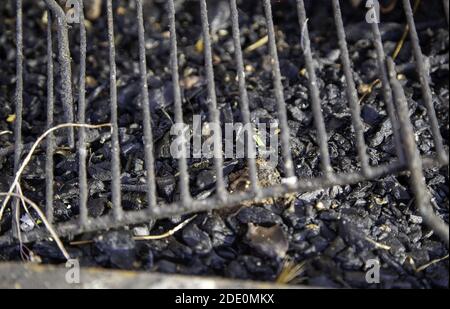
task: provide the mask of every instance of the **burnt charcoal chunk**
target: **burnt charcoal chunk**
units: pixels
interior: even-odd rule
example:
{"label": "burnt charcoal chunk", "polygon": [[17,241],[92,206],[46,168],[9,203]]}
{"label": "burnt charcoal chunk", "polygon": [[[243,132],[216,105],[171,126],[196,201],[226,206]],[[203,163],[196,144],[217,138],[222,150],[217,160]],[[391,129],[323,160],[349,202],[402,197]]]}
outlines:
{"label": "burnt charcoal chunk", "polygon": [[427,250],[421,249],[414,249],[414,250],[408,253],[408,254],[414,261],[416,265],[424,265],[430,261],[430,258],[428,253]]}
{"label": "burnt charcoal chunk", "polygon": [[227,227],[225,223],[220,216],[210,216],[202,227],[204,231],[208,233],[211,239],[212,245],[213,247],[217,247],[225,245],[226,246],[230,246],[234,242],[235,238],[233,231]]}
{"label": "burnt charcoal chunk", "polygon": [[317,252],[321,252],[327,248],[329,244],[329,242],[324,238],[320,236],[318,236],[311,238],[310,241],[315,247],[317,251]]}
{"label": "burnt charcoal chunk", "polygon": [[[32,249],[35,255],[40,256],[44,261],[49,262],[62,262],[66,260],[63,254],[55,242],[42,241],[35,244]],[[76,249],[72,248],[66,248],[71,258],[75,258],[79,256],[80,252]]]}
{"label": "burnt charcoal chunk", "polygon": [[401,201],[407,202],[408,201],[412,198],[411,197],[406,188],[403,186],[399,184],[396,184],[392,191],[393,194],[396,199],[396,200]]}
{"label": "burnt charcoal chunk", "polygon": [[124,231],[110,231],[100,236],[96,239],[95,244],[96,248],[100,251],[100,258],[106,259],[113,266],[122,269],[131,269],[135,260],[135,242],[132,237],[131,233]]}
{"label": "burnt charcoal chunk", "polygon": [[325,253],[327,255],[330,257],[334,257],[346,247],[346,245],[344,241],[341,237],[336,237],[336,238],[330,245],[326,250]]}
{"label": "burnt charcoal chunk", "polygon": [[290,114],[293,119],[299,121],[297,122],[302,122],[308,119],[308,117],[306,113],[299,108],[301,107],[289,105],[288,104],[287,108]]}
{"label": "burnt charcoal chunk", "polygon": [[172,239],[169,244],[168,248],[162,253],[162,257],[164,258],[173,259],[184,261],[188,261],[192,259],[193,255],[193,250],[189,247],[181,243],[174,239]]}
{"label": "burnt charcoal chunk", "polygon": [[429,254],[431,259],[437,259],[441,257],[446,255],[448,252],[444,245],[442,243],[432,240],[425,240],[423,243],[423,249],[427,250]]}
{"label": "burnt charcoal chunk", "polygon": [[246,224],[251,223],[259,225],[273,225],[279,223],[283,223],[280,217],[272,212],[262,207],[253,206],[251,207],[246,207],[241,209],[238,214],[237,218],[241,223]]}
{"label": "burnt charcoal chunk", "polygon": [[366,274],[365,272],[353,271],[346,271],[345,273],[344,271],[344,276],[345,280],[348,284],[352,286],[362,287],[366,287],[369,285],[368,284],[366,280]]}
{"label": "burnt charcoal chunk", "polygon": [[341,263],[343,268],[349,270],[356,270],[360,269],[363,265],[363,263],[360,259],[355,251],[355,250],[350,247],[349,247],[337,255],[336,259]]}
{"label": "burnt charcoal chunk", "polygon": [[70,219],[74,212],[72,208],[65,204],[60,200],[56,200],[54,203],[54,216],[56,220],[66,221]]}
{"label": "burnt charcoal chunk", "polygon": [[166,82],[163,87],[152,89],[149,91],[149,95],[150,107],[153,111],[158,110],[165,109],[172,105],[174,101],[173,92],[173,86],[172,82]]}
{"label": "burnt charcoal chunk", "polygon": [[339,220],[340,216],[340,214],[334,210],[327,210],[329,211],[325,211],[321,212],[319,216],[320,218],[321,219],[325,221],[334,221]]}
{"label": "burnt charcoal chunk", "polygon": [[385,140],[392,135],[392,127],[391,123],[389,119],[386,119],[382,124],[378,131],[372,136],[369,143],[371,147],[375,148],[376,147],[380,146]]}
{"label": "burnt charcoal chunk", "polygon": [[435,265],[426,270],[426,274],[427,278],[430,278],[431,283],[433,287],[439,288],[448,289],[449,281],[448,263],[447,261],[447,266],[441,262],[441,263]]}
{"label": "burnt charcoal chunk", "polygon": [[28,179],[44,179],[45,171],[44,173],[45,165],[45,157],[43,156],[37,156],[36,158],[31,161],[29,165],[26,166],[23,173],[23,178]]}
{"label": "burnt charcoal chunk", "polygon": [[209,170],[206,170],[202,171],[197,175],[196,184],[199,190],[205,190],[210,188],[215,184],[216,180],[216,175],[215,171]]}
{"label": "burnt charcoal chunk", "polygon": [[160,272],[167,273],[174,273],[178,272],[178,265],[172,262],[165,260],[159,260],[155,265],[155,269]]}
{"label": "burnt charcoal chunk", "polygon": [[210,267],[211,267],[216,270],[221,270],[225,267],[226,261],[227,260],[217,254],[213,251],[212,250],[211,254],[207,255],[204,259],[205,264]]}
{"label": "burnt charcoal chunk", "polygon": [[378,125],[380,122],[380,121],[382,118],[380,114],[376,109],[375,107],[366,104],[362,107],[361,114],[362,119],[368,124],[372,126]]}
{"label": "burnt charcoal chunk", "polygon": [[158,193],[163,197],[168,200],[172,200],[174,191],[175,191],[177,184],[175,177],[171,176],[166,176],[162,177],[157,177],[156,182],[158,189]]}
{"label": "burnt charcoal chunk", "polygon": [[103,162],[97,163],[93,163],[89,164],[88,169],[89,173],[94,179],[102,181],[109,181],[112,179],[111,164],[108,160]]}
{"label": "burnt charcoal chunk", "polygon": [[209,253],[212,249],[212,244],[208,234],[198,228],[198,225],[192,224],[183,229],[182,237],[185,243],[195,252],[200,255],[204,255]]}
{"label": "burnt charcoal chunk", "polygon": [[296,81],[298,78],[300,69],[293,63],[290,61],[285,59],[281,59],[283,60],[280,60],[280,66],[281,74],[289,80],[292,81]]}
{"label": "burnt charcoal chunk", "polygon": [[237,261],[231,261],[227,268],[225,270],[225,275],[228,277],[238,279],[247,279],[249,276],[246,267]]}
{"label": "burnt charcoal chunk", "polygon": [[88,205],[87,203],[89,216],[96,218],[101,216],[104,212],[108,201],[106,198],[99,198],[97,199],[92,199],[88,200]]}

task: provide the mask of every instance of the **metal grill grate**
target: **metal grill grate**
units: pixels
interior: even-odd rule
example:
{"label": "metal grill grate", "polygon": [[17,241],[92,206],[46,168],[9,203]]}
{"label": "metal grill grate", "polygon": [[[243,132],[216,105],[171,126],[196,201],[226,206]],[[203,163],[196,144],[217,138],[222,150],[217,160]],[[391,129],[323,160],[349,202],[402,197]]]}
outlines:
{"label": "metal grill grate", "polygon": [[[378,24],[372,22],[373,41],[377,51],[380,78],[388,115],[392,123],[397,156],[397,160],[384,165],[370,166],[368,157],[356,88],[344,28],[339,0],[330,1],[333,9],[342,66],[346,82],[346,88],[361,171],[346,173],[335,173],[331,164],[326,131],[312,53],[304,1],[297,0],[299,28],[308,76],[308,84],[321,161],[322,176],[310,179],[296,179],[289,141],[289,128],[276,41],[271,1],[263,0],[273,76],[273,88],[276,99],[281,136],[281,151],[284,164],[285,180],[282,184],[266,188],[259,187],[255,159],[249,156],[248,162],[251,191],[231,194],[227,192],[223,176],[224,161],[222,156],[221,141],[217,139],[215,148],[216,196],[203,200],[196,200],[190,195],[188,168],[186,158],[179,159],[179,174],[180,200],[170,205],[158,205],[156,195],[153,141],[146,74],[147,70],[143,14],[143,0],[136,0],[136,19],[138,26],[140,86],[142,105],[148,208],[138,211],[124,211],[121,205],[120,152],[117,108],[116,61],[112,0],[106,0],[110,75],[110,97],[112,136],[112,182],[111,186],[113,213],[96,219],[88,215],[87,201],[88,197],[87,172],[86,128],[78,128],[77,150],[79,157],[79,220],[65,223],[55,223],[53,217],[54,192],[53,157],[55,149],[55,137],[51,134],[47,137],[45,174],[46,192],[46,214],[49,221],[55,224],[55,229],[60,236],[65,236],[144,222],[154,219],[233,206],[243,202],[283,195],[287,193],[311,191],[336,185],[354,184],[407,170],[411,176],[411,186],[416,198],[416,203],[425,223],[437,233],[448,245],[449,237],[449,227],[434,214],[424,180],[423,169],[438,166],[448,165],[448,156],[444,147],[432,99],[428,75],[424,63],[410,1],[403,0],[403,8],[406,15],[417,70],[435,144],[436,155],[432,157],[421,157],[418,151],[403,89],[397,79],[396,68],[391,59],[386,57]],[[61,101],[64,108],[66,121],[71,124],[74,120],[73,109],[74,96],[71,81],[71,59],[69,50],[68,27],[64,12],[55,0],[44,0],[48,8],[47,49],[47,85],[48,89],[47,108],[47,128],[53,127],[54,97],[52,22],[57,22],[57,52],[60,71],[60,85],[63,95]],[[16,173],[19,168],[24,148],[22,141],[23,85],[23,51],[22,0],[16,0],[17,77],[15,98],[16,110],[14,160]],[[210,33],[206,0],[200,0],[200,7],[210,119],[211,123],[220,123],[215,84]],[[232,33],[235,50],[235,61],[239,87],[240,103],[244,124],[250,124],[250,113],[245,74],[237,5],[236,0],[230,0]],[[170,31],[170,58],[176,122],[183,122],[182,100],[180,90],[174,0],[167,0]],[[80,47],[78,108],[77,123],[85,123],[86,115],[85,81],[86,75],[86,32],[83,13],[80,15]],[[47,231],[34,230],[21,236],[27,242],[47,237]],[[0,237],[0,243],[10,243],[18,240],[13,228]],[[74,128],[67,128],[67,143],[71,148],[75,148]],[[253,149],[253,140],[246,131],[249,149]],[[18,214],[18,200],[12,204],[14,213]],[[79,2],[83,11],[83,1]]]}

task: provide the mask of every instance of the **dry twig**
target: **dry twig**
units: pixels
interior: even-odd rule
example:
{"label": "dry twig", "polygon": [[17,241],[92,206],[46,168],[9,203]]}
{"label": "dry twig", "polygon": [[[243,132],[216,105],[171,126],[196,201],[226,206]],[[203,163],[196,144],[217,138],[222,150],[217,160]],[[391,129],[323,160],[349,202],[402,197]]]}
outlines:
{"label": "dry twig", "polygon": [[24,201],[34,209],[44,224],[47,229],[66,259],[70,259],[70,256],[64,247],[63,243],[62,242],[55,231],[52,226],[47,220],[44,214],[40,209],[38,205],[37,205],[32,201],[26,197],[16,193],[7,192],[9,193],[0,193],[0,196],[7,196],[5,197],[11,196],[23,199]]}
{"label": "dry twig", "polygon": [[[68,124],[62,124],[49,129],[43,134],[38,138],[31,148],[28,154],[23,161],[20,167],[17,171],[13,182],[7,194],[0,210],[0,221],[2,218],[4,212],[9,201],[11,196],[13,196],[13,192],[19,184],[20,178],[25,168],[30,161],[36,149],[39,145],[48,135],[57,130],[70,127],[87,128],[93,129],[106,127],[110,127],[112,124],[90,125],[86,124],[66,123]],[[17,195],[19,198],[20,196],[18,193]]]}
{"label": "dry twig", "polygon": [[[137,236],[136,236],[132,238],[136,241],[155,240],[159,240],[170,237],[183,228],[198,216],[196,215],[193,216],[187,219],[172,229],[164,233],[159,235]],[[70,242],[70,245],[75,246],[85,245],[94,243],[94,240],[83,240],[79,241],[76,241]]]}

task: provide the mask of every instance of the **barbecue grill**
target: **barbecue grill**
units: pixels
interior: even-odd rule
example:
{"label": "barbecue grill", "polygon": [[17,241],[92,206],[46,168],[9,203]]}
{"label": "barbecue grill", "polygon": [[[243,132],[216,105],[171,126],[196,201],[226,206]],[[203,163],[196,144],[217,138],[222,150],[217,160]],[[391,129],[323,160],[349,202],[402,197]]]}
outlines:
{"label": "barbecue grill", "polygon": [[[414,202],[424,223],[449,246],[449,227],[434,211],[424,178],[424,169],[448,166],[448,149],[444,144],[429,82],[430,78],[416,28],[414,13],[410,0],[398,1],[405,15],[417,73],[434,143],[434,155],[421,156],[409,114],[407,99],[394,62],[386,53],[380,32],[380,24],[376,22],[370,24],[372,42],[375,46],[382,94],[394,136],[396,158],[388,163],[371,165],[365,137],[357,86],[354,79],[353,66],[347,43],[346,32],[341,10],[342,1],[334,0],[329,2],[333,12],[341,65],[346,85],[346,96],[351,114],[351,121],[358,158],[358,164],[352,172],[335,172],[330,159],[327,131],[322,109],[324,104],[320,94],[321,90],[316,78],[317,66],[311,41],[308,18],[303,0],[296,0],[298,19],[298,37],[303,53],[321,169],[320,176],[311,178],[299,178],[291,152],[289,123],[277,45],[277,33],[270,0],[262,0],[268,37],[267,41],[279,127],[280,149],[283,174],[281,183],[266,187],[260,186],[256,159],[252,155],[247,160],[250,187],[247,191],[229,193],[224,174],[224,162],[221,135],[215,135],[214,166],[216,177],[214,194],[206,199],[197,199],[191,194],[187,157],[178,158],[178,179],[179,197],[171,204],[159,203],[155,173],[155,162],[151,104],[149,98],[147,52],[143,10],[144,0],[136,0],[135,13],[138,32],[138,61],[146,182],[138,187],[147,197],[146,208],[139,210],[123,210],[122,199],[126,185],[121,182],[121,146],[119,142],[118,100],[116,59],[120,58],[115,49],[115,18],[112,0],[106,0],[106,7],[109,59],[109,100],[110,112],[109,127],[104,130],[111,130],[111,213],[97,217],[89,216],[88,204],[90,175],[87,170],[89,128],[58,124],[54,122],[55,103],[63,106],[65,123],[86,124],[86,76],[87,40],[83,1],[73,2],[80,7],[79,24],[69,25],[64,7],[55,0],[44,0],[47,11],[47,81],[47,129],[56,128],[65,134],[54,135],[55,129],[45,136],[45,205],[41,205],[48,221],[54,228],[58,236],[72,239],[76,235],[139,224],[153,220],[234,207],[240,204],[338,186],[349,185],[405,172],[409,175],[411,189],[414,194]],[[67,222],[58,222],[54,217],[55,187],[53,158],[57,147],[62,145],[77,153],[79,193],[79,216]],[[15,184],[19,183],[23,163],[30,151],[30,145],[24,144],[22,134],[24,82],[24,51],[23,0],[15,0],[16,18],[16,89],[13,100],[15,105],[14,146],[9,149],[14,155]],[[209,118],[210,123],[222,125],[217,98],[212,36],[208,17],[209,1],[199,0],[197,3],[202,31],[201,37]],[[230,19],[234,50],[234,60],[240,99],[241,118],[244,124],[251,124],[249,96],[247,92],[246,74],[239,21],[239,8],[236,0],[230,0]],[[1,214],[11,213],[9,229],[1,231],[0,244],[27,243],[50,238],[49,232],[43,228],[19,232],[15,218],[22,214],[17,188],[12,185],[9,195],[3,195]],[[184,107],[180,84],[176,12],[175,0],[167,0],[165,13],[168,18],[170,47],[170,72],[172,79],[173,110],[175,123],[182,123]],[[71,48],[72,44],[79,44],[79,62],[75,63]],[[255,139],[246,131],[246,140],[250,149],[255,146]],[[55,79],[53,54],[57,55],[58,71]],[[60,89],[60,97],[55,97],[55,89]],[[442,2],[448,13],[448,0]],[[71,40],[77,30],[77,40]]]}

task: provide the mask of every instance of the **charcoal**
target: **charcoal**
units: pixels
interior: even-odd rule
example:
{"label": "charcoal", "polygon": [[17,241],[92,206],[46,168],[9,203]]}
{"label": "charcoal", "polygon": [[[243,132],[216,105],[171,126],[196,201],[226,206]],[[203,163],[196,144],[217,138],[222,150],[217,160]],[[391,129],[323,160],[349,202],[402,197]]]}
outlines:
{"label": "charcoal", "polygon": [[169,176],[159,177],[156,179],[156,183],[158,188],[158,192],[161,196],[170,201],[172,200],[173,195],[176,188],[177,184],[175,177],[168,175]]}
{"label": "charcoal", "polygon": [[61,200],[56,200],[54,203],[54,216],[57,220],[61,220],[64,221],[68,220],[72,217],[73,213],[73,209],[64,204]]}
{"label": "charcoal", "polygon": [[[48,262],[51,261],[54,263],[57,262],[61,263],[67,260],[57,245],[53,242],[49,242],[41,242],[33,245],[32,250],[34,254],[42,258]],[[68,252],[71,257],[76,258],[81,254],[76,248],[68,248]]]}
{"label": "charcoal", "polygon": [[246,267],[237,261],[232,261],[225,269],[225,273],[227,277],[238,279],[245,279],[249,277],[249,275],[246,269]]}
{"label": "charcoal", "polygon": [[273,225],[277,223],[281,223],[282,221],[280,217],[276,215],[264,208],[260,207],[256,207],[252,206],[253,207],[248,207],[241,209],[237,215],[237,218],[241,223],[246,224],[251,223],[259,225]]}
{"label": "charcoal", "polygon": [[20,229],[24,232],[29,232],[35,228],[35,223],[33,218],[27,213],[23,215],[22,216],[20,219]]}
{"label": "charcoal", "polygon": [[156,271],[166,273],[177,273],[179,269],[179,266],[176,264],[172,262],[165,260],[161,260],[157,262],[154,267]]}
{"label": "charcoal", "polygon": [[319,218],[326,221],[335,221],[340,219],[340,214],[337,212],[333,210],[329,210],[331,211],[325,211],[320,213]]}
{"label": "charcoal", "polygon": [[307,113],[303,112],[298,106],[294,106],[288,105],[288,109],[293,119],[299,121],[297,122],[302,122],[308,119]]}
{"label": "charcoal", "polygon": [[[283,257],[288,255],[298,261],[308,260],[304,284],[325,287],[423,288],[448,288],[448,260],[437,262],[418,273],[409,261],[419,267],[448,255],[448,248],[424,223],[414,204],[409,173],[390,173],[373,181],[297,193],[291,196],[233,205],[229,208],[200,214],[195,220],[173,235],[162,240],[134,241],[133,235],[162,234],[184,221],[183,215],[156,221],[158,229],[151,231],[156,220],[108,231],[97,231],[77,236],[79,240],[94,240],[93,245],[69,246],[72,237],[62,238],[71,256],[78,257],[83,266],[142,270],[191,275],[203,275],[273,282],[277,277]],[[138,56],[138,28],[134,1],[116,0],[114,4],[118,117],[121,170],[122,205],[125,212],[147,209],[147,176],[144,144],[142,98]],[[310,77],[307,71],[295,1],[272,1],[278,54],[289,129],[289,144],[299,182],[308,187],[308,180],[322,175],[321,159],[309,85]],[[342,61],[342,53],[338,45],[331,5],[326,10],[314,1],[305,1],[320,102],[327,132],[331,163],[335,173],[360,173],[360,165]],[[144,1],[145,46],[147,65],[146,71],[153,138],[156,191],[158,204],[177,202],[180,198],[178,162],[170,156],[171,128],[175,115],[167,8],[164,0]],[[40,135],[46,130],[46,40],[41,34],[46,25],[42,16],[45,5],[28,1],[24,6],[24,108],[22,128],[23,144],[22,160]],[[190,124],[193,115],[200,115],[203,122],[211,118],[204,54],[200,47],[202,35],[198,2],[175,0],[178,53],[183,120]],[[7,192],[14,176],[14,123],[9,116],[15,114],[16,68],[15,8],[11,1],[2,1],[0,14],[0,63],[0,192]],[[229,0],[207,0],[211,32],[215,87],[221,122],[243,122],[233,39],[231,33]],[[430,2],[427,10],[421,9],[414,16],[426,67],[429,71],[431,93],[442,135],[448,136],[448,108],[449,37],[441,2]],[[105,7],[98,11],[100,0],[85,1],[88,41],[86,76],[86,123],[98,124],[111,122],[110,74]],[[87,157],[88,213],[91,221],[111,215],[111,128],[85,129]],[[54,175],[54,223],[78,223],[80,196],[78,145],[67,148],[66,130],[56,130],[55,134]],[[265,44],[256,50],[244,52],[245,76],[249,99],[251,122],[269,124],[280,120],[269,46]],[[396,161],[395,139],[382,88],[379,83],[359,104],[369,159],[372,167]],[[363,0],[356,9],[346,1],[341,1],[352,71],[356,86],[369,85],[380,77],[371,26],[357,17],[364,11]],[[408,103],[409,115],[421,156],[434,156],[436,151],[409,37],[395,60]],[[21,178],[21,187],[25,195],[42,207],[46,204],[45,189],[46,138],[36,149]],[[244,49],[265,37],[267,28],[261,1],[238,1],[242,45]],[[188,159],[190,191],[194,199],[205,199],[216,195],[213,159]],[[444,220],[448,222],[448,167],[430,168],[423,170],[433,207]],[[391,13],[383,13],[379,26],[386,55],[392,55],[402,35],[405,25],[403,6],[398,3]],[[43,263],[64,263],[65,259],[54,242],[42,241],[26,244]],[[277,168],[267,168],[258,157],[261,186],[281,185],[286,173],[280,147]],[[225,159],[223,172],[226,189],[230,191],[235,174],[248,180],[248,167],[245,159]],[[67,123],[61,103],[59,64],[55,57],[55,102],[54,125]],[[381,262],[381,284],[368,286],[365,281],[365,263],[372,258]],[[73,74],[77,80],[80,60],[79,31],[69,31]],[[0,247],[0,260],[21,260],[19,245]],[[11,230],[11,212],[8,207],[0,223],[0,238]],[[78,89],[74,87],[75,112],[79,112]],[[374,241],[391,249],[376,247]],[[448,139],[444,137],[444,146],[448,149]],[[30,209],[32,218],[37,219],[36,213]],[[264,232],[271,237],[260,237]]]}
{"label": "charcoal", "polygon": [[326,286],[332,288],[337,288],[341,286],[336,282],[330,278],[326,275],[320,275],[322,276],[317,276],[309,279],[308,281],[311,286]]}
{"label": "charcoal", "polygon": [[237,252],[231,247],[222,247],[215,250],[215,252],[221,257],[227,260],[235,260],[237,256]]}
{"label": "charcoal", "polygon": [[235,236],[233,232],[228,228],[223,220],[218,216],[212,216],[202,225],[202,229],[208,234],[211,239],[212,247],[228,246],[232,244],[235,240]]}
{"label": "charcoal", "polygon": [[171,82],[167,82],[162,87],[150,90],[149,93],[150,106],[153,111],[164,109],[165,109],[172,105],[174,101],[172,89],[173,89],[173,85]]}
{"label": "charcoal", "polygon": [[430,266],[434,268],[428,269],[426,276],[431,279],[430,280],[433,287],[440,288],[447,288],[448,284],[448,270],[447,272],[448,267],[441,264],[437,264],[439,265],[432,266]]}
{"label": "charcoal", "polygon": [[350,247],[348,247],[348,248],[339,253],[336,257],[336,260],[340,262],[341,263],[343,268],[347,270],[356,270],[360,269],[363,265],[363,263],[357,255],[355,251],[355,250]]}
{"label": "charcoal", "polygon": [[111,165],[110,162],[101,162],[96,164],[94,163],[89,164],[88,167],[89,174],[96,180],[105,181],[110,181],[112,177],[111,169]]}
{"label": "charcoal", "polygon": [[216,175],[215,171],[211,170],[204,170],[198,174],[196,180],[196,184],[199,190],[203,190],[208,189],[215,184],[216,180]]}
{"label": "charcoal", "polygon": [[104,182],[100,180],[96,180],[94,179],[88,183],[89,187],[89,191],[91,195],[93,195],[97,193],[105,192],[106,191]]}
{"label": "charcoal", "polygon": [[106,259],[109,263],[115,267],[122,269],[129,269],[133,267],[133,263],[135,258],[135,243],[130,233],[123,231],[112,231],[100,236],[96,239],[95,246],[100,253],[101,253],[100,258]]}
{"label": "charcoal", "polygon": [[208,234],[199,229],[197,225],[191,224],[184,229],[182,234],[183,240],[188,246],[194,250],[197,254],[202,255],[208,254],[212,249],[213,246],[209,237]]}
{"label": "charcoal", "polygon": [[328,240],[320,236],[315,236],[317,237],[313,237],[309,240],[315,248],[317,252],[321,252],[327,248],[329,244]]}
{"label": "charcoal", "polygon": [[149,227],[146,225],[142,225],[134,227],[132,231],[134,236],[148,236],[150,234]]}
{"label": "charcoal", "polygon": [[336,237],[336,238],[328,247],[324,253],[330,257],[334,257],[341,251],[346,247],[344,240],[340,237]]}
{"label": "charcoal", "polygon": [[420,226],[416,226],[411,228],[411,232],[408,234],[408,238],[410,239],[412,243],[417,243],[421,240],[422,236],[422,230]]}
{"label": "charcoal", "polygon": [[344,280],[347,282],[351,283],[352,286],[363,287],[367,287],[368,284],[366,278],[366,274],[365,272],[353,271],[348,271],[344,273]]}
{"label": "charcoal", "polygon": [[164,258],[171,259],[171,260],[176,259],[182,261],[190,261],[193,257],[193,249],[189,246],[182,244],[176,240],[172,239],[169,244],[167,248],[168,249],[164,251],[161,256]]}
{"label": "charcoal", "polygon": [[369,141],[369,145],[372,147],[377,147],[381,145],[388,137],[392,135],[392,126],[390,120],[386,119],[381,125],[378,131],[371,137]]}
{"label": "charcoal", "polygon": [[212,250],[211,254],[207,255],[203,260],[205,264],[215,270],[223,270],[226,264],[226,259],[223,258],[213,251]]}
{"label": "charcoal", "polygon": [[290,80],[294,80],[298,79],[300,69],[292,62],[288,60],[282,59],[284,60],[280,61],[280,68],[282,75],[286,77]]}
{"label": "charcoal", "polygon": [[89,216],[93,217],[94,218],[99,217],[104,213],[108,200],[105,198],[100,198],[96,199],[90,199],[87,204]]}
{"label": "charcoal", "polygon": [[414,224],[421,224],[423,220],[421,216],[410,215],[409,218],[409,222],[413,223]]}
{"label": "charcoal", "polygon": [[364,105],[361,111],[361,116],[364,121],[368,124],[372,126],[378,125],[382,119],[382,118],[380,114],[373,106],[369,105]]}

